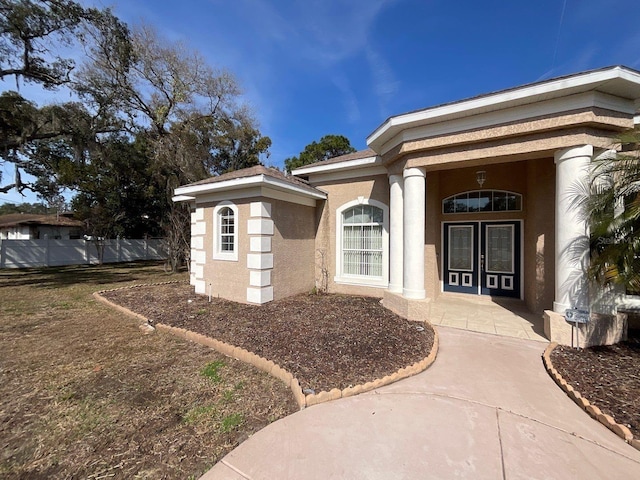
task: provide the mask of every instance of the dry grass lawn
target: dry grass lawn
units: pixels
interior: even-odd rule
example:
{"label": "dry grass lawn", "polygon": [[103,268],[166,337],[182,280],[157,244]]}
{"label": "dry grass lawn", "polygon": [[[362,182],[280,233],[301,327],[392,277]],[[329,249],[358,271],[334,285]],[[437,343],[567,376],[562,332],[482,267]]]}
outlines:
{"label": "dry grass lawn", "polygon": [[203,347],[160,333],[143,336],[135,321],[94,300],[91,295],[93,291],[129,285],[187,278],[185,274],[169,277],[155,263],[0,271],[0,478],[70,478],[177,478],[196,478],[250,434],[297,409],[290,392],[286,386],[262,372]]}

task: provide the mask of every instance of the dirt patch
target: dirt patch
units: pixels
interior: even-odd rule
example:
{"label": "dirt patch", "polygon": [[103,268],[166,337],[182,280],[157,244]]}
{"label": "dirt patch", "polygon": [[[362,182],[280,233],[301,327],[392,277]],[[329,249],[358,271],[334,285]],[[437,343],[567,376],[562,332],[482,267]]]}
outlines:
{"label": "dirt patch", "polygon": [[207,296],[196,295],[191,286],[184,284],[171,284],[105,292],[106,298],[157,322],[188,329],[246,349],[275,362],[298,378],[303,389],[313,389],[316,393],[334,388],[341,389],[381,378],[422,359],[428,355],[433,344],[434,332],[429,325],[405,320],[382,307],[379,299],[373,298],[330,294],[300,295],[258,306],[245,305],[214,298],[209,304]]}
{"label": "dirt patch", "polygon": [[223,356],[209,349],[166,334],[142,335],[133,319],[93,300],[93,291],[138,283],[160,282],[177,278],[186,279],[186,274],[168,277],[157,264],[128,264],[97,267],[68,267],[53,269],[0,271],[0,472],[0,478],[15,479],[135,478],[140,479],[176,479],[197,478],[243,440],[271,422],[298,410],[290,390],[278,380],[245,364]]}
{"label": "dirt patch", "polygon": [[594,347],[583,349],[574,349],[569,347],[559,346],[552,351],[551,358],[553,365],[570,385],[604,413],[613,417],[616,422],[627,426],[636,438],[640,438],[640,369],[640,339],[636,338],[616,345]]}

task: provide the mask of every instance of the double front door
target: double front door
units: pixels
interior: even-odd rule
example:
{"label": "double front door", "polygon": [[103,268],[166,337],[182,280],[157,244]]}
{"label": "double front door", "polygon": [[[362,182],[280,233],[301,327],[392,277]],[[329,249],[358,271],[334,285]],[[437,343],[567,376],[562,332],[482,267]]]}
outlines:
{"label": "double front door", "polygon": [[443,224],[443,291],[521,298],[521,221],[487,221],[485,222],[452,222]]}

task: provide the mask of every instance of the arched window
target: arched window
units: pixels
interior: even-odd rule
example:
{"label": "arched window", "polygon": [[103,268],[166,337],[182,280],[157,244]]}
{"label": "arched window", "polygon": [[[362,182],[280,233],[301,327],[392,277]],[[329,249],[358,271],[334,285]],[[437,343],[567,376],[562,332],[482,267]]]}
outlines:
{"label": "arched window", "polygon": [[214,208],[214,254],[212,258],[222,260],[230,260],[237,261],[238,257],[238,244],[237,223],[238,219],[237,211],[237,207],[229,202],[224,202]]}
{"label": "arched window", "polygon": [[445,198],[443,202],[442,212],[446,214],[457,213],[478,213],[491,212],[518,211],[522,211],[522,195],[517,193],[507,191],[495,190],[477,190],[462,193]]}
{"label": "arched window", "polygon": [[362,200],[362,203],[356,202],[350,202],[337,211],[337,225],[338,229],[337,242],[337,270],[336,281],[340,282],[379,286],[386,286],[388,279],[388,218],[388,208],[379,202]]}
{"label": "arched window", "polygon": [[229,207],[225,207],[219,212],[220,230],[220,248],[221,252],[233,252],[235,249],[235,219],[234,212]]}

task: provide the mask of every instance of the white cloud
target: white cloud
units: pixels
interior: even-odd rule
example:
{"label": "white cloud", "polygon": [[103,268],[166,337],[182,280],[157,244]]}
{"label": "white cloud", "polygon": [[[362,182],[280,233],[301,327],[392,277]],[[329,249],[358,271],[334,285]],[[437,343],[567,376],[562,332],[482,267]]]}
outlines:
{"label": "white cloud", "polygon": [[361,115],[356,96],[352,89],[346,76],[342,74],[337,74],[333,76],[332,80],[335,86],[339,89],[342,94],[344,106],[348,122],[354,124],[358,123],[361,119]]}

